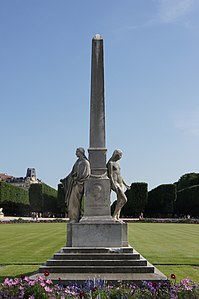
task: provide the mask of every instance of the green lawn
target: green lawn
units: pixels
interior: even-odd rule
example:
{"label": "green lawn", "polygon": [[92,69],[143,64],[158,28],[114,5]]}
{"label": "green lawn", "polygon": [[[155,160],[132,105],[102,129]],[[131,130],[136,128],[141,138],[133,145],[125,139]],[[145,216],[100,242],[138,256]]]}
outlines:
{"label": "green lawn", "polygon": [[198,252],[199,248],[199,225],[195,224],[180,224],[158,223],[132,223],[128,226],[129,230],[129,244],[133,247],[149,261],[153,264],[168,277],[173,273],[177,276],[178,280],[188,276],[195,281],[199,283],[199,256]]}
{"label": "green lawn", "polygon": [[[178,280],[187,276],[199,283],[199,226],[194,224],[169,224],[147,223],[132,223],[128,224],[129,232],[129,244],[133,247],[165,274],[169,277],[172,272],[177,276]],[[66,224],[62,223],[28,223],[26,224],[14,224],[0,225],[0,235],[1,239],[0,246],[0,279],[10,276],[15,276],[23,274],[29,274],[37,269],[43,263],[62,247],[66,242]]]}

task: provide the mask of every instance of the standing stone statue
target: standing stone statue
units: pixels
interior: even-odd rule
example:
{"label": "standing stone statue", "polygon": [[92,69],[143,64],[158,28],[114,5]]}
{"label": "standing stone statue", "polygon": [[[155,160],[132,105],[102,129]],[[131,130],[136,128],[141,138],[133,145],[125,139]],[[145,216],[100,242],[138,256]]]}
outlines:
{"label": "standing stone statue", "polygon": [[0,208],[0,218],[3,218],[4,217],[3,208]]}
{"label": "standing stone statue", "polygon": [[119,220],[121,209],[125,204],[127,202],[127,198],[123,190],[123,184],[126,188],[130,189],[130,186],[126,184],[126,183],[122,177],[121,175],[119,163],[117,161],[121,159],[122,155],[122,151],[118,149],[113,152],[112,156],[109,160],[107,164],[108,176],[110,179],[111,184],[111,188],[117,195],[117,201],[115,209],[113,214],[113,218],[117,221],[119,221]]}
{"label": "standing stone statue", "polygon": [[80,213],[81,203],[82,197],[84,193],[84,184],[85,180],[89,177],[90,173],[90,164],[88,160],[85,155],[85,151],[82,147],[76,149],[76,155],[78,158],[73,167],[72,170],[69,175],[65,178],[60,180],[60,181],[63,185],[65,198],[65,202],[68,208],[68,216],[71,223],[74,223],[79,222],[80,218]]}

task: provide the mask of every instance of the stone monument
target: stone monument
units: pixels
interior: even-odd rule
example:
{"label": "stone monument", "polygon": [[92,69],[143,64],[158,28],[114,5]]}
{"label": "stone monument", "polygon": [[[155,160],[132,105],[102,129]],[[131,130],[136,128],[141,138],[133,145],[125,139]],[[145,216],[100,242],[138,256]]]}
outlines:
{"label": "stone monument", "polygon": [[89,157],[91,172],[90,176],[85,181],[84,214],[79,223],[70,223],[68,226],[68,233],[67,246],[73,246],[100,247],[104,246],[113,247],[122,247],[128,245],[127,238],[127,224],[114,221],[111,215],[110,202],[110,190],[111,192],[110,180],[107,175],[106,159],[106,155],[105,120],[104,82],[104,64],[103,41],[100,35],[97,34],[92,41],[92,57],[91,80],[90,118],[90,134]]}
{"label": "stone monument", "polygon": [[[81,282],[96,277],[114,282],[119,280],[128,281],[139,283],[143,280],[163,280],[167,278],[161,273],[128,244],[127,224],[119,221],[119,215],[121,208],[126,203],[126,197],[122,190],[122,185],[128,186],[121,177],[119,165],[116,162],[121,158],[122,152],[117,149],[106,165],[105,119],[104,86],[104,76],[103,39],[98,33],[92,40],[92,57],[91,80],[90,122],[90,130],[89,159],[91,172],[87,171],[87,176],[83,178],[84,188],[84,216],[78,221],[79,217],[74,218],[70,215],[70,221],[67,226],[67,245],[58,252],[41,267],[33,277],[43,274],[46,270],[50,273],[49,278],[56,282],[61,279],[63,284],[73,280]],[[110,197],[111,187],[117,194],[117,203],[114,218],[111,216],[110,201]],[[74,173],[75,164],[71,173],[62,183],[68,183]],[[65,193],[67,200],[73,199]],[[72,194],[71,184],[68,193]],[[112,172],[111,167],[115,170]]]}

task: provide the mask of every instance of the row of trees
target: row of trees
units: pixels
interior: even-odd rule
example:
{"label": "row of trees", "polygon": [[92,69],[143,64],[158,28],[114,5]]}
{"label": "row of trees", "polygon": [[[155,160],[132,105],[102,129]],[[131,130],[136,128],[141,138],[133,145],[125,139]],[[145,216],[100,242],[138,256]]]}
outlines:
{"label": "row of trees", "polygon": [[24,189],[2,181],[0,183],[0,207],[3,208],[4,215],[15,216],[30,216],[34,213],[40,214],[43,216],[52,216],[52,215],[56,216],[61,213],[59,207],[58,202],[57,191],[49,186],[43,183],[35,184],[31,184],[28,191]]}
{"label": "row of trees", "polygon": [[190,173],[182,176],[179,181],[173,184],[164,184],[159,186],[148,192],[148,187],[146,183],[134,183],[131,185],[131,189],[126,191],[126,195],[128,199],[127,204],[123,208],[121,214],[125,217],[137,217],[144,213],[145,217],[170,217],[174,216],[178,217],[188,215],[195,217],[199,217],[199,173]]}
{"label": "row of trees", "polygon": [[[134,183],[131,185],[131,189],[126,191],[126,195],[128,200],[122,210],[121,215],[125,217],[139,217],[143,212],[145,217],[163,217],[182,216],[189,215],[193,217],[199,217],[199,173],[190,173],[182,176],[179,181],[173,184],[167,184],[161,185],[148,192],[148,187],[147,183]],[[33,184],[32,183],[28,191],[5,182],[0,181],[0,206],[3,210],[5,215],[26,216],[30,216],[33,212],[45,216],[64,217],[66,212],[62,183],[58,185],[58,191],[43,183]],[[114,203],[112,209],[113,211],[115,203]]]}
{"label": "row of trees", "polygon": [[0,207],[3,208],[3,211],[5,215],[22,215],[26,214],[26,213],[29,208],[29,200],[28,191],[24,189],[17,187],[14,186],[8,183],[1,181],[0,182]]}

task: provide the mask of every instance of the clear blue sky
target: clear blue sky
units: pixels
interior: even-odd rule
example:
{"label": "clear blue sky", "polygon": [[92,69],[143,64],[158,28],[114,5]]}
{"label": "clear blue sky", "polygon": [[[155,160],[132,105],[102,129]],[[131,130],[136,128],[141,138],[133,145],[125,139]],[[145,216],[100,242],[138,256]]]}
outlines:
{"label": "clear blue sky", "polygon": [[177,181],[182,174],[189,172],[199,172],[199,0],[108,0],[0,0],[0,118],[1,128],[0,159],[0,171],[16,176],[25,176],[27,167],[35,167],[38,178],[55,188],[61,179],[69,173],[76,159],[75,152],[76,147],[81,146],[88,150],[89,142],[89,111],[90,91],[91,39],[97,32],[103,36],[105,49],[105,79],[107,159],[111,155],[113,150],[118,148],[123,150],[123,157],[120,163],[123,176],[128,183],[137,182],[147,182],[150,190],[158,185]]}

